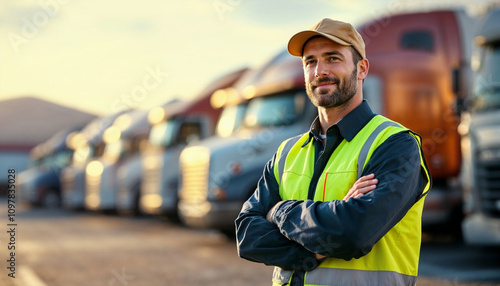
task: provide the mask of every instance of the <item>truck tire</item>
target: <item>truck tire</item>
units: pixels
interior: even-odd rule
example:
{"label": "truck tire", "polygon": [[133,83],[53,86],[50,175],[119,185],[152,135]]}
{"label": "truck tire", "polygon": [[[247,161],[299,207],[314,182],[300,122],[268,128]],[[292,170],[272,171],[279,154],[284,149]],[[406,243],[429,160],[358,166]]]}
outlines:
{"label": "truck tire", "polygon": [[61,198],[60,194],[58,190],[52,188],[47,191],[42,198],[41,202],[40,203],[41,207],[46,208],[59,208],[61,205]]}

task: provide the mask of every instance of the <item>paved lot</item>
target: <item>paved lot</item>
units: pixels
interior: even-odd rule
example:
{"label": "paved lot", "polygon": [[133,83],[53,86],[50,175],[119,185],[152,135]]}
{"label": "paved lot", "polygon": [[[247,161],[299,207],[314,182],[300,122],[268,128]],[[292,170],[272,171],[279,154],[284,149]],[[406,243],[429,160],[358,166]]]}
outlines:
{"label": "paved lot", "polygon": [[[0,202],[0,211],[6,215],[0,217],[0,257],[3,262],[0,272],[0,285],[46,286],[91,285],[121,286],[148,285],[270,285],[272,268],[240,259],[237,255],[234,241],[214,232],[191,229],[178,224],[150,217],[131,218],[84,212],[71,212],[63,210],[54,210],[32,209],[20,205],[18,209],[16,232],[16,279],[9,278],[6,259],[9,259],[6,208],[5,202]],[[500,285],[500,251],[494,249],[472,248],[456,242],[442,242],[434,241],[423,244],[418,285]]]}

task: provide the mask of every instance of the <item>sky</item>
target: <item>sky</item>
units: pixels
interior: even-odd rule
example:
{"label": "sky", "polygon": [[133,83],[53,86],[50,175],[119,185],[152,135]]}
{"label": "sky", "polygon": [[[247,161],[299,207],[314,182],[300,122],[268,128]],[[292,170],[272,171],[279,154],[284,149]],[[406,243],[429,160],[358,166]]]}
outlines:
{"label": "sky", "polygon": [[138,1],[115,0],[1,0],[0,5],[0,100],[31,96],[98,115],[106,115],[130,108],[151,108],[174,98],[188,99],[193,97],[215,78],[244,67],[256,67],[286,47],[288,40],[294,33],[311,27],[322,18],[327,17],[350,22],[356,26],[381,16],[405,12],[459,7],[464,9],[471,15],[477,15],[492,0],[335,0],[331,1],[321,0],[145,0]]}

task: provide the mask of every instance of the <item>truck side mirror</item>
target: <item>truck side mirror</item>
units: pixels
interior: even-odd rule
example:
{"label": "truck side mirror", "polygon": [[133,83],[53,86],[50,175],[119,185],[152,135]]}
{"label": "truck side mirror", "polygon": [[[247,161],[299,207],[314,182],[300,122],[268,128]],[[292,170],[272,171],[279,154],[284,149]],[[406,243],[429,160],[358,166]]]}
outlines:
{"label": "truck side mirror", "polygon": [[453,105],[453,112],[458,115],[460,116],[465,110],[465,100],[457,97],[454,102]]}
{"label": "truck side mirror", "polygon": [[453,106],[453,110],[456,114],[460,116],[460,115],[464,110],[465,106],[464,105],[465,101],[460,94],[460,70],[459,68],[456,68],[452,69],[452,90],[456,97]]}
{"label": "truck side mirror", "polygon": [[460,91],[460,72],[459,68],[454,68],[452,71],[452,89],[456,96],[458,96]]}

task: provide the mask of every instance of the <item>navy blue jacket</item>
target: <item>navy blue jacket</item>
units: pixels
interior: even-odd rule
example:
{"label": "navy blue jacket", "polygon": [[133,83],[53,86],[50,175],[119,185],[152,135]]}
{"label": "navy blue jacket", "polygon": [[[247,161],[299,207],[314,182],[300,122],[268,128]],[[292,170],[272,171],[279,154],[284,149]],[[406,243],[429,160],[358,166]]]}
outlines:
{"label": "navy blue jacket", "polygon": [[[319,133],[319,122],[318,118],[312,123],[309,140],[303,145],[314,144],[316,159],[314,174],[310,184],[308,200],[302,201],[286,201],[278,207],[272,215],[273,224],[266,220],[266,215],[273,206],[282,200],[279,195],[279,186],[273,171],[276,155],[267,163],[255,192],[245,203],[236,221],[237,246],[240,257],[253,261],[280,267],[286,270],[307,271],[315,269],[320,263],[315,258],[315,253],[347,260],[360,257],[369,253],[375,243],[400,221],[415,202],[419,200],[427,183],[427,177],[420,164],[419,146],[414,138],[407,132],[398,133],[390,137],[376,149],[364,169],[362,175],[374,174],[379,181],[376,189],[359,198],[346,201],[338,201],[316,202],[312,200],[318,180],[330,157],[343,139],[350,141],[375,115],[365,101],[337,123],[328,128],[325,147]],[[406,172],[400,171],[403,161]]]}

